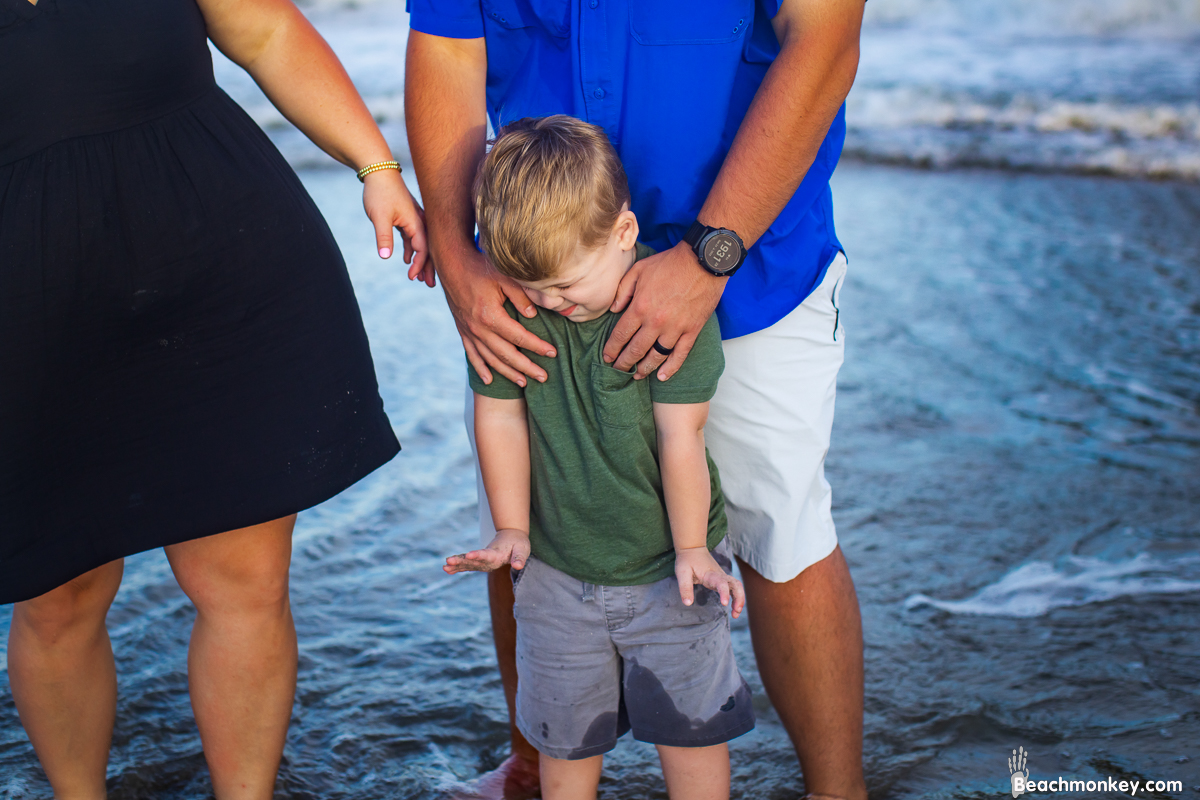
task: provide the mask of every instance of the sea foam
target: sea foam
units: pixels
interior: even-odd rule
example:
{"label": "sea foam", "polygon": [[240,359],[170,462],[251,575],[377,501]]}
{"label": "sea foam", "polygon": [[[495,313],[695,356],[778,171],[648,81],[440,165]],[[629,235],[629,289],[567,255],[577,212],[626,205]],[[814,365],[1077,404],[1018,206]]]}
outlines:
{"label": "sea foam", "polygon": [[914,594],[905,601],[907,611],[929,605],[954,614],[1024,618],[1042,616],[1056,608],[1081,606],[1129,596],[1163,594],[1182,594],[1200,591],[1200,580],[1192,576],[1200,570],[1200,556],[1186,555],[1168,559],[1141,553],[1132,558],[1115,562],[1091,557],[1069,556],[1056,563],[1035,561],[1024,564],[968,598],[961,600],[939,600],[924,594]]}

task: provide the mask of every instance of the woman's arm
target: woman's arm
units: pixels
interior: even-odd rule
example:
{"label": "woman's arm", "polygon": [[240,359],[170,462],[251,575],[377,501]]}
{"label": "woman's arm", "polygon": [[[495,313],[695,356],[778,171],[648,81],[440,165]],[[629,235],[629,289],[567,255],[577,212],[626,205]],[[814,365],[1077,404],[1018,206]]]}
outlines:
{"label": "woman's arm", "polygon": [[290,0],[198,0],[211,40],[222,53],[248,71],[279,111],[333,158],[355,169],[376,162],[391,160],[391,151],[350,79],[331,48]]}
{"label": "woman's arm", "polygon": [[659,462],[664,494],[676,557],[676,573],[684,605],[691,605],[694,595],[693,584],[698,583],[718,592],[723,606],[733,601],[732,612],[734,617],[739,615],[744,604],[744,591],[741,583],[727,574],[714,559],[707,546],[708,525],[711,502],[711,485],[704,439],[709,403],[675,404],[655,403],[653,407],[659,450]]}
{"label": "woman's arm", "polygon": [[474,409],[475,442],[484,485],[497,535],[487,548],[449,557],[444,570],[451,574],[462,571],[490,571],[511,563],[513,569],[522,569],[529,554],[530,477],[529,434],[525,401],[521,399],[498,399],[476,394]]}
{"label": "woman's arm", "polygon": [[[371,163],[393,160],[390,148],[334,52],[290,0],[196,0],[205,19],[208,35],[219,50],[248,72],[282,114],[331,157],[356,170]],[[427,250],[421,213],[396,170],[383,170],[366,175],[363,204],[376,229],[380,256],[391,256],[393,226],[400,228],[404,237],[406,263],[414,256],[413,272],[421,271]]]}

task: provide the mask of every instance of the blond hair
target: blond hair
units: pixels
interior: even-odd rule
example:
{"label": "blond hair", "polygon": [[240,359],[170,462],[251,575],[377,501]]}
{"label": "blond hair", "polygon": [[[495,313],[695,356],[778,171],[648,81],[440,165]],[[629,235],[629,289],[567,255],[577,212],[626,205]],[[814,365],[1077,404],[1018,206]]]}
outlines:
{"label": "blond hair", "polygon": [[577,248],[594,249],[608,239],[617,218],[630,199],[626,176],[617,154],[602,129],[564,114],[540,118],[524,118],[502,128],[480,166],[474,189],[475,210],[482,248],[500,273],[520,281],[535,282],[553,278]]}

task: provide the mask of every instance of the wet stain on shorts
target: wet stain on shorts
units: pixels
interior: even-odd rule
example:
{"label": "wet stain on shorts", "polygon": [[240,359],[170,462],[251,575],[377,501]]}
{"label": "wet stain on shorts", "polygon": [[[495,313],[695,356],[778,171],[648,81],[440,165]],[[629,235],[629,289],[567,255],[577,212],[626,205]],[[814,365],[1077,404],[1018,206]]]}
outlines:
{"label": "wet stain on shorts", "polygon": [[660,679],[650,670],[633,661],[626,682],[626,693],[636,698],[635,713],[635,727],[639,738],[650,736],[647,740],[670,746],[706,746],[738,736],[754,727],[754,719],[749,688],[744,681],[712,717],[705,719],[694,719],[679,711]]}
{"label": "wet stain on shorts", "polygon": [[610,747],[625,732],[619,729],[619,714],[615,712],[605,712],[596,717],[588,728],[579,747],[567,754],[566,760],[576,760],[590,757]]}

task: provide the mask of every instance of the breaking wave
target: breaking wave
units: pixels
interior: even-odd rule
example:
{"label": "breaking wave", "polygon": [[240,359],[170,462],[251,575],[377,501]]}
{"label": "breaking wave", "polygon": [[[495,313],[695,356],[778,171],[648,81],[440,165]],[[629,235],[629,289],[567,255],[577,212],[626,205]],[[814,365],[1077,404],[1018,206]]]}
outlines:
{"label": "breaking wave", "polygon": [[864,159],[935,167],[982,166],[1017,169],[1104,173],[1122,176],[1200,180],[1200,3],[1184,0],[982,0],[970,3],[941,0],[896,0],[866,6],[860,72],[848,102],[847,154]]}
{"label": "breaking wave", "polygon": [[1043,616],[1054,609],[1102,602],[1122,597],[1152,594],[1180,594],[1200,591],[1200,556],[1189,555],[1165,559],[1142,553],[1130,559],[1113,562],[1092,557],[1070,556],[1055,564],[1043,561],[1035,561],[1022,565],[968,599],[959,600],[939,600],[923,594],[911,595],[904,603],[908,611],[928,605],[953,614],[1024,618]]}

